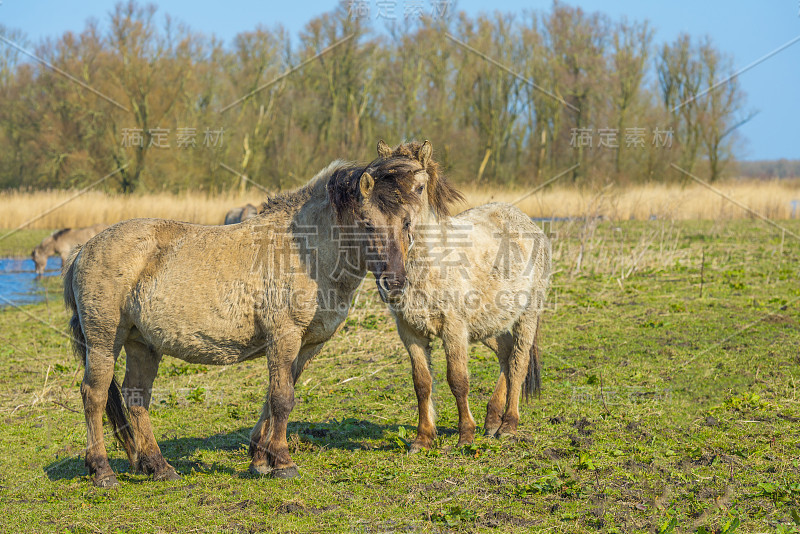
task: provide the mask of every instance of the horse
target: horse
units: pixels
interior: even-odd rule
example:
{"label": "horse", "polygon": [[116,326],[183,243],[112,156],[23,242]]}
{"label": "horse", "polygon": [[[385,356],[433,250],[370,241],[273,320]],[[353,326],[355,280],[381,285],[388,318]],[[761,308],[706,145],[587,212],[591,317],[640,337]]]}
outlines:
{"label": "horse", "polygon": [[[516,434],[519,417],[519,400],[523,391],[526,400],[541,389],[541,371],[537,340],[540,318],[550,281],[551,248],[548,238],[530,218],[512,205],[493,203],[467,210],[451,218],[441,209],[426,209],[415,233],[415,244],[406,263],[407,284],[402,292],[379,286],[379,293],[394,317],[400,337],[410,356],[413,382],[418,402],[419,419],[416,439],[410,444],[410,453],[431,447],[436,434],[431,396],[430,344],[434,337],[441,338],[446,355],[448,384],[455,397],[459,415],[457,447],[473,443],[476,426],[468,401],[469,383],[467,360],[469,343],[481,341],[497,354],[500,365],[500,377],[488,405],[484,427],[486,435],[499,437]],[[379,158],[404,157],[419,161],[426,168],[430,182],[442,182],[437,163],[431,159],[420,160],[421,145],[417,142],[399,145],[393,150],[382,140],[378,145]]]}
{"label": "horse", "polygon": [[[106,488],[118,485],[109,463],[102,433],[103,408],[135,471],[151,475],[154,480],[176,480],[180,477],[163,456],[154,437],[148,413],[152,385],[163,353],[193,363],[228,365],[266,355],[270,380],[260,418],[250,434],[250,473],[283,478],[298,476],[298,468],[290,456],[286,436],[287,421],[294,404],[294,386],[302,371],[346,320],[354,294],[369,270],[383,287],[401,291],[406,282],[404,262],[429,179],[422,164],[406,159],[390,157],[366,165],[334,161],[300,189],[269,198],[257,216],[237,225],[206,226],[159,219],[135,219],[116,224],[74,251],[64,270],[64,300],[72,315],[70,323],[75,353],[86,363],[81,388],[88,438],[85,462],[95,485]],[[127,367],[121,390],[114,376],[114,363],[124,346]]]}
{"label": "horse", "polygon": [[99,223],[92,226],[74,229],[68,228],[61,229],[54,232],[33,249],[32,256],[35,266],[35,271],[37,275],[42,275],[45,270],[48,257],[56,254],[60,255],[63,265],[66,261],[73,247],[84,243],[94,236],[108,227],[108,225]]}
{"label": "horse", "polygon": [[249,203],[244,206],[234,208],[227,212],[224,222],[225,225],[236,224],[251,218],[255,216],[258,212],[258,208]]}

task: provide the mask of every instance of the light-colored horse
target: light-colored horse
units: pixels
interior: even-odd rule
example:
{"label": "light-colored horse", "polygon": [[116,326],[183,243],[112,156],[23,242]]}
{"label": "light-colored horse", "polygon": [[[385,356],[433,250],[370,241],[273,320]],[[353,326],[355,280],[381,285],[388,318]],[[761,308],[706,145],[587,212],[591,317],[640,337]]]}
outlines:
{"label": "light-colored horse", "polygon": [[108,227],[106,224],[99,223],[88,227],[74,229],[68,228],[61,229],[54,232],[43,240],[40,244],[36,246],[32,252],[32,256],[35,266],[35,271],[37,275],[41,275],[45,272],[48,256],[59,254],[62,260],[62,265],[65,264],[71,250],[75,247],[84,243],[94,236]]}
{"label": "light-colored horse", "polygon": [[244,221],[256,216],[258,212],[257,207],[249,203],[244,206],[233,208],[226,214],[224,222],[225,225],[236,224]]}
{"label": "light-colored horse", "polygon": [[[419,410],[418,434],[411,446],[412,452],[431,447],[436,433],[431,395],[430,343],[435,336],[442,339],[447,361],[447,380],[456,399],[459,415],[459,447],[473,442],[476,425],[468,404],[469,380],[467,369],[468,344],[480,340],[497,354],[501,372],[495,391],[488,404],[484,427],[487,435],[515,434],[519,418],[519,402],[524,383],[525,398],[540,389],[540,365],[536,340],[540,316],[549,286],[551,254],[549,239],[523,212],[508,204],[493,203],[471,209],[450,218],[439,210],[429,210],[415,232],[415,244],[406,263],[407,286],[403,292],[379,290],[395,318],[400,336],[409,353]],[[420,147],[418,143],[403,144],[393,150],[381,141],[378,146],[378,156],[392,158],[401,155],[417,160]],[[425,166],[432,182],[438,174],[437,164],[430,159]]]}
{"label": "light-colored horse", "polygon": [[[346,319],[354,294],[369,269],[383,287],[399,291],[405,284],[404,260],[429,178],[421,164],[407,159],[378,159],[376,166],[334,162],[299,190],[269,199],[258,216],[235,226],[204,226],[157,219],[137,219],[119,223],[89,241],[69,259],[64,274],[64,300],[73,314],[71,322],[76,351],[87,364],[81,388],[88,433],[87,465],[97,486],[117,485],[103,442],[102,413],[106,411],[134,469],[153,475],[153,479],[173,479],[179,476],[163,457],[151,429],[148,413],[152,385],[163,353],[194,363],[227,365],[267,355],[270,384],[261,417],[250,435],[251,472],[285,478],[298,475],[286,441],[287,420],[294,405],[294,384],[307,364]],[[127,361],[122,391],[114,378],[114,363],[124,345]]]}

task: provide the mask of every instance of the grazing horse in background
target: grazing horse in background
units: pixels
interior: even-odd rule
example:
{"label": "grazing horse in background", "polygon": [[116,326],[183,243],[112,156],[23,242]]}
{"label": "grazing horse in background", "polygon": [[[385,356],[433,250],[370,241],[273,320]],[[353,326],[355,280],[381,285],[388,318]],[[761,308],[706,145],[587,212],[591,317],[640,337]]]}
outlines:
{"label": "grazing horse in background", "polygon": [[226,225],[239,223],[256,216],[258,212],[257,208],[249,203],[244,206],[231,209],[225,216],[224,224]]}
{"label": "grazing horse in background", "polygon": [[[525,398],[539,390],[541,382],[537,339],[539,320],[549,286],[551,253],[549,240],[527,215],[511,205],[495,203],[473,208],[451,218],[441,204],[430,202],[414,235],[416,243],[406,262],[407,287],[401,292],[379,287],[379,291],[395,318],[400,336],[410,356],[419,412],[418,434],[410,448],[412,452],[431,447],[436,433],[431,395],[430,343],[434,337],[441,337],[446,354],[448,383],[456,399],[459,416],[459,447],[473,442],[476,425],[468,405],[469,379],[467,369],[468,344],[480,340],[497,354],[501,372],[495,391],[488,404],[484,428],[487,435],[507,435],[515,433],[519,418],[518,406],[524,382]],[[392,159],[403,156],[418,161],[428,171],[429,184],[438,183],[441,190],[444,182],[429,151],[418,143],[401,144],[393,150],[381,140],[378,146],[379,157]],[[460,194],[451,189],[449,199],[461,199]]]}
{"label": "grazing horse in background", "polygon": [[[135,470],[151,474],[155,480],[179,478],[175,470],[165,460],[154,437],[148,413],[152,385],[163,353],[193,363],[228,365],[263,356],[268,358],[269,386],[261,417],[250,435],[250,472],[288,478],[299,474],[286,442],[287,421],[294,404],[294,385],[304,368],[346,320],[354,294],[369,270],[390,290],[401,290],[406,282],[404,263],[412,231],[421,210],[420,192],[429,181],[423,165],[406,158],[390,158],[363,165],[335,161],[299,190],[268,199],[257,216],[234,226],[205,226],[158,219],[137,219],[121,222],[95,237],[71,256],[64,271],[64,298],[69,310],[76,353],[86,363],[81,389],[88,432],[86,464],[97,486],[107,487],[117,485],[103,441],[102,416],[104,408]],[[114,376],[114,363],[124,345],[127,361],[122,391]],[[139,391],[145,394],[126,397],[125,391]]]}
{"label": "grazing horse in background", "polygon": [[36,246],[32,252],[32,256],[35,266],[35,271],[37,275],[42,275],[45,270],[48,257],[56,254],[60,255],[62,261],[62,265],[65,264],[71,250],[75,247],[84,243],[94,236],[108,227],[108,225],[100,223],[91,226],[77,229],[65,228],[54,232],[43,240],[40,244]]}

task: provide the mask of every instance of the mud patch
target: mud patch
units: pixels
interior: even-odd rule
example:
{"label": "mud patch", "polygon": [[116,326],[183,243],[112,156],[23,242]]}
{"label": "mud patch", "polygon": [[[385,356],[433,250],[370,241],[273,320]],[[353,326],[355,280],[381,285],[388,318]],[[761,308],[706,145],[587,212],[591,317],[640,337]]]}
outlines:
{"label": "mud patch", "polygon": [[591,435],[593,431],[588,428],[593,423],[584,417],[580,419],[575,421],[572,426],[577,429],[579,433],[586,436]]}
{"label": "mud patch", "polygon": [[310,507],[301,502],[295,501],[290,501],[281,504],[276,507],[276,512],[280,514],[291,514],[299,516],[310,515],[317,515],[330,510],[338,508],[338,505],[331,505],[320,508],[314,507]]}
{"label": "mud patch", "polygon": [[588,437],[578,436],[572,434],[568,436],[570,440],[570,445],[577,449],[589,449],[593,447],[594,443],[593,439]]}
{"label": "mud patch", "polygon": [[494,475],[489,475],[485,477],[486,482],[490,485],[497,486],[501,486],[507,484],[510,480],[507,478]]}
{"label": "mud patch", "polygon": [[483,515],[476,521],[476,525],[491,528],[497,528],[505,526],[524,527],[536,524],[536,522],[532,520],[516,516],[500,511],[493,511]]}

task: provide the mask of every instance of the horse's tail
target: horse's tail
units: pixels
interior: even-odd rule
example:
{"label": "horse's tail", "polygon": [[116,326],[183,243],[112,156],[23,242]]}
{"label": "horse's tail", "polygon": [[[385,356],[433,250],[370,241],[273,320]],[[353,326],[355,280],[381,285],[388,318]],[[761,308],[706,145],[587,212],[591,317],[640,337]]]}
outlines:
{"label": "horse's tail", "polygon": [[[73,286],[76,259],[81,249],[81,245],[77,245],[71,252],[67,260],[62,267],[62,276],[64,288],[64,299],[67,309],[73,313],[69,323],[73,352],[85,367],[88,363],[87,344],[81,323]],[[134,441],[134,436],[130,423],[130,419],[119,383],[115,376],[109,386],[108,397],[106,405],[106,413],[112,425],[116,437],[123,445],[127,451],[129,447]]]}
{"label": "horse's tail", "polygon": [[537,318],[536,325],[536,330],[533,343],[530,349],[530,358],[528,370],[523,386],[523,390],[524,400],[527,402],[529,398],[535,394],[538,396],[541,390],[541,363],[538,343],[539,331],[539,318]]}
{"label": "horse's tail", "polygon": [[112,425],[115,436],[125,450],[133,466],[138,466],[134,434],[131,424],[131,420],[119,383],[114,376],[109,386],[108,397],[105,410],[108,418]]}
{"label": "horse's tail", "polygon": [[75,266],[75,261],[82,246],[79,245],[73,248],[69,256],[62,266],[63,296],[66,308],[72,313],[69,325],[71,333],[72,346],[74,355],[85,364],[86,360],[86,341],[80,321],[73,285]]}

